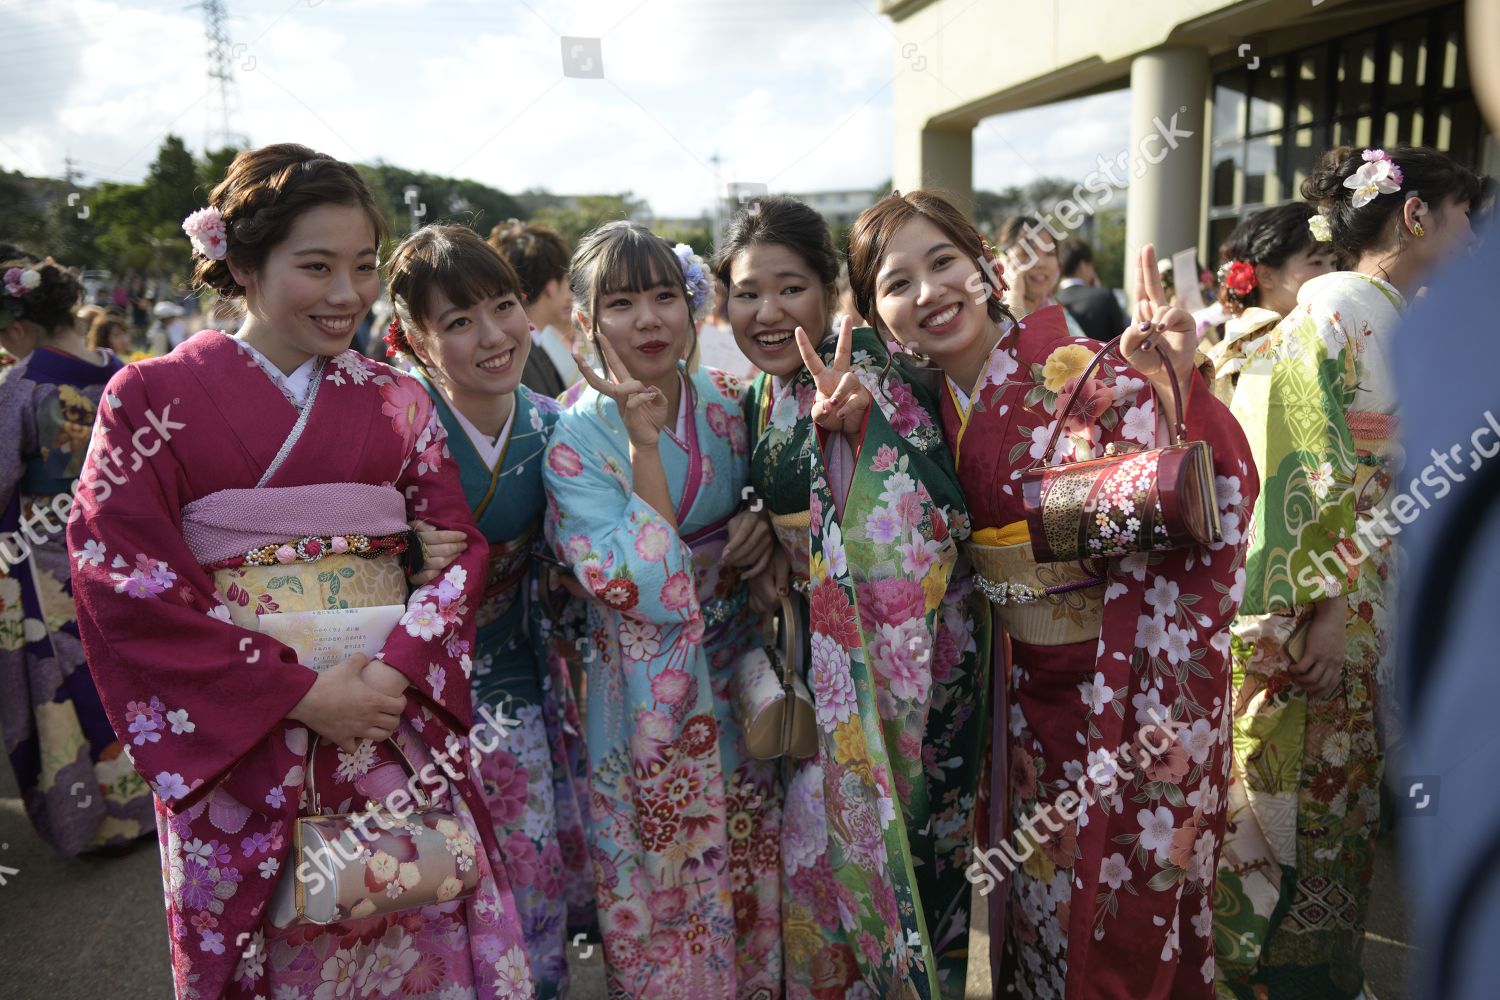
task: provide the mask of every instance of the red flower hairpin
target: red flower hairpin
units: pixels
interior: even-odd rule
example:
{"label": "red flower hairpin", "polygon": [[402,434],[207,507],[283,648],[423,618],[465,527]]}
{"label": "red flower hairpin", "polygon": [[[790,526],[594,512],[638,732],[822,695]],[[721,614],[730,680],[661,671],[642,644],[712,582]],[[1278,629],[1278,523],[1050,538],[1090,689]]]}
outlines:
{"label": "red flower hairpin", "polygon": [[1228,263],[1221,272],[1222,281],[1227,289],[1237,297],[1242,298],[1247,296],[1258,287],[1258,279],[1253,265],[1249,262],[1236,260]]}

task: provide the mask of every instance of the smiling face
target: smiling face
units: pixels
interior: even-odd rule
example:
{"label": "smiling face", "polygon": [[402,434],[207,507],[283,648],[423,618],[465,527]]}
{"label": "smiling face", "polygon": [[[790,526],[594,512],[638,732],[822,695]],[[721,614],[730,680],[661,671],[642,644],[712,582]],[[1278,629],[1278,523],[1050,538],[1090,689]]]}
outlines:
{"label": "smiling face", "polygon": [[1007,252],[1007,268],[1025,280],[1027,300],[1037,302],[1051,294],[1060,281],[1060,268],[1056,243],[1043,230],[1023,239],[1021,244]]}
{"label": "smiling face", "polygon": [[487,297],[466,308],[458,306],[438,287],[430,291],[423,329],[410,337],[414,351],[427,367],[436,371],[455,402],[464,395],[478,397],[513,393],[519,384],[531,344],[530,324],[516,294],[510,293]]}
{"label": "smiling face", "polygon": [[875,286],[875,306],[880,322],[891,335],[912,350],[929,356],[944,370],[962,368],[990,350],[989,334],[996,326],[987,313],[983,297],[977,303],[971,289],[980,287],[981,278],[977,264],[962,254],[952,240],[932,221],[917,215],[896,231],[878,268]]}
{"label": "smiling face", "polygon": [[[619,290],[602,292],[598,298],[598,314],[594,319],[594,333],[605,337],[629,370],[628,375],[643,382],[655,384],[665,381],[676,372],[678,363],[685,353],[691,321],[689,308],[680,281],[667,281],[663,275],[656,275],[651,283],[640,291]],[[615,373],[623,379],[625,373]]]}
{"label": "smiling face", "polygon": [[800,325],[814,345],[827,334],[829,295],[801,255],[782,243],[755,243],[734,257],[730,270],[728,317],[737,345],[755,367],[781,378],[790,377],[804,366],[793,335]]}
{"label": "smiling face", "polygon": [[230,266],[237,281],[245,288],[249,318],[242,332],[245,338],[277,365],[289,371],[313,355],[334,356],[348,348],[357,327],[380,291],[375,230],[365,210],[353,205],[321,204],[301,214],[284,240],[271,249],[260,267],[250,272]]}

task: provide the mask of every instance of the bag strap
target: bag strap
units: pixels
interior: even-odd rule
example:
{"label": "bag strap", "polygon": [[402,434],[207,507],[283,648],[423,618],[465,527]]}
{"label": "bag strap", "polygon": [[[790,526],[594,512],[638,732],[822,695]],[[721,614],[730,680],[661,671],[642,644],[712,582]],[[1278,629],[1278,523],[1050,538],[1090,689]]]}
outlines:
{"label": "bag strap", "polygon": [[[416,770],[393,738],[388,738],[380,742],[391,747],[397,760],[412,779],[418,779],[408,783],[418,807],[422,809],[432,809],[432,804],[425,791],[421,786]],[[310,741],[305,763],[305,771],[309,802],[315,813],[320,813],[321,809],[315,785],[314,755],[321,737],[309,728]]]}
{"label": "bag strap", "polygon": [[[1086,384],[1090,376],[1107,355],[1112,352],[1117,353],[1123,334],[1107,342],[1095,355],[1077,380],[1077,385],[1062,413],[1058,416],[1045,451],[1033,465],[1032,469],[1049,467],[1050,458],[1054,453],[1059,436],[1080,396],[1082,387]],[[1160,346],[1153,347],[1168,373],[1173,391],[1174,419],[1172,426],[1174,433],[1173,445],[1180,445],[1186,441],[1186,428],[1184,423],[1180,384],[1175,372]]]}

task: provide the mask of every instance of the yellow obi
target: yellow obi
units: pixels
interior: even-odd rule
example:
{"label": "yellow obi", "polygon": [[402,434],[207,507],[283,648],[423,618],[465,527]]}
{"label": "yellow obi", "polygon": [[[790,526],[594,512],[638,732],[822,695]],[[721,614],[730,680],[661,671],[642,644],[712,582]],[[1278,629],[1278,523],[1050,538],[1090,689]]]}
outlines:
{"label": "yellow obi", "polygon": [[771,519],[773,530],[784,550],[789,554],[791,576],[797,580],[804,581],[809,580],[811,559],[809,534],[810,530],[810,511],[804,510],[799,512],[787,514],[772,514]]}
{"label": "yellow obi", "polygon": [[[348,553],[331,553],[311,562],[298,561],[267,566],[249,565],[220,569],[214,572],[215,589],[226,599],[232,621],[245,628],[259,631],[257,613],[312,611],[407,604],[409,589],[400,555],[393,553],[364,558]],[[238,592],[248,596],[242,603]]]}
{"label": "yellow obi", "polygon": [[1094,579],[1075,563],[1036,563],[1025,522],[1016,522],[1001,528],[982,528],[960,547],[976,574],[976,585],[990,598],[1005,629],[1016,640],[1036,645],[1050,646],[1097,640],[1102,631],[1103,585],[1084,587],[1061,594],[1047,594],[1046,590]]}

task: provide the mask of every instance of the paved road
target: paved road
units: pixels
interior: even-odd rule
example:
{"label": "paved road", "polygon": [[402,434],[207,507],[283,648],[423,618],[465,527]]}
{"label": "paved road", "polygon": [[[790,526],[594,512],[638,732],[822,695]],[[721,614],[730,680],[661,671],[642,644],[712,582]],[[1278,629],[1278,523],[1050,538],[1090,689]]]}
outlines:
{"label": "paved road", "polygon": [[[0,865],[19,872],[0,872],[8,880],[0,889],[0,1000],[170,1000],[171,994],[158,854],[152,841],[122,859],[61,861],[35,835],[22,812],[10,768],[0,762]],[[1403,980],[1409,929],[1396,881],[1396,850],[1389,837],[1378,846],[1375,889],[1366,948],[1368,979],[1379,1000],[1403,1000],[1407,995]],[[596,946],[586,963],[573,954],[575,985],[570,1000],[603,1000],[605,995],[600,949]],[[968,997],[972,1000],[989,997],[987,960],[971,962]],[[978,957],[988,954],[983,910],[976,911],[974,953]]]}

